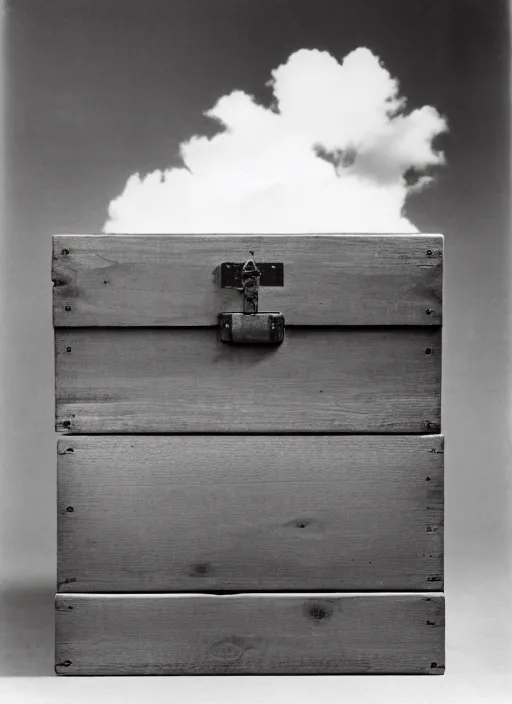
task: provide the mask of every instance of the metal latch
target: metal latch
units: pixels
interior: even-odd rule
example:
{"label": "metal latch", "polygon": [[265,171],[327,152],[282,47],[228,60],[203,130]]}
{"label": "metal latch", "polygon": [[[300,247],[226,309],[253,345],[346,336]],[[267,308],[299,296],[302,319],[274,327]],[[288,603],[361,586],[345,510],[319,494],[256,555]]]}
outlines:
{"label": "metal latch", "polygon": [[253,259],[249,259],[244,263],[230,263],[226,262],[221,265],[221,288],[235,288],[243,293],[243,312],[224,312],[219,315],[220,336],[221,342],[252,344],[256,343],[271,344],[278,344],[284,340],[284,316],[279,312],[258,312],[258,298],[260,285],[277,286],[283,286],[284,275],[282,263],[272,263],[256,264]]}

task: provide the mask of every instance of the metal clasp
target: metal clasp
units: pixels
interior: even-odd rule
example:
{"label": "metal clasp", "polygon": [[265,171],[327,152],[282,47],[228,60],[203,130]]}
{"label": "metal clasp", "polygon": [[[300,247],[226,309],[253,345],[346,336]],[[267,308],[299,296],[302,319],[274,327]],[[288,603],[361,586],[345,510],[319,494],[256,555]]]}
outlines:
{"label": "metal clasp", "polygon": [[225,262],[221,266],[221,287],[226,288],[234,288],[243,294],[243,312],[227,312],[219,314],[220,338],[222,342],[249,344],[259,343],[266,344],[278,344],[284,340],[284,316],[278,312],[259,312],[259,287],[263,280],[263,285],[274,286],[283,286],[283,263],[270,263],[258,264],[251,258],[243,264]]}
{"label": "metal clasp", "polygon": [[258,296],[259,284],[261,273],[257,267],[253,259],[248,259],[243,266],[241,274],[243,297],[244,295],[243,310],[243,314],[254,314],[258,313]]}

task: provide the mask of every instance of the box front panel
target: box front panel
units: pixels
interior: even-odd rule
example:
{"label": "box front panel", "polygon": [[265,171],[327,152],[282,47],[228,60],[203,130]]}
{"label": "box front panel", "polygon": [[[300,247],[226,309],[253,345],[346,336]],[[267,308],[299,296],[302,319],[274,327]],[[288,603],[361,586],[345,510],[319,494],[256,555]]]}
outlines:
{"label": "box front panel", "polygon": [[220,272],[222,262],[243,262],[254,255],[256,262],[275,262],[284,266],[283,286],[260,286],[260,310],[281,311],[289,325],[439,325],[442,317],[442,283],[443,237],[434,235],[394,236],[390,235],[230,236],[55,236],[53,241],[54,325],[61,327],[104,326],[211,326],[217,324],[217,316],[221,311],[241,310],[240,291],[221,287]]}
{"label": "box front panel", "polygon": [[444,670],[444,598],[419,595],[337,595],[315,594],[290,596],[266,595],[222,596],[200,595],[56,595],[56,672],[67,675],[220,674],[363,674],[374,673],[441,674]]}
{"label": "box front panel", "polygon": [[219,342],[217,329],[118,329],[57,330],[56,337],[57,402],[57,430],[77,433],[194,432],[375,432],[432,433],[439,429],[440,417],[441,334],[439,328],[290,328],[280,346],[231,345]]}
{"label": "box front panel", "polygon": [[443,583],[443,440],[438,436],[257,436],[71,437],[59,441],[58,469],[59,585],[60,591],[87,592],[137,592],[295,590],[439,590]]}

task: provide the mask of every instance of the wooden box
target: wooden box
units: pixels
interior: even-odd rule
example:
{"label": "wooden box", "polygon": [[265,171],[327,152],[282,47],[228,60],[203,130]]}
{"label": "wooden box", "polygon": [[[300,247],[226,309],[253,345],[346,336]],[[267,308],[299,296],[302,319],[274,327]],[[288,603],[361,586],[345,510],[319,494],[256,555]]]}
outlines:
{"label": "wooden box", "polygon": [[[437,235],[185,236],[65,236],[53,237],[54,310],[58,449],[58,581],[56,600],[56,672],[61,675],[287,673],[443,673],[444,667],[443,528],[443,438],[440,434],[442,280],[442,237]],[[263,315],[255,340],[245,324],[254,324],[254,302],[246,276],[254,264],[259,313],[273,312],[284,316],[284,340],[276,343],[274,319]],[[227,312],[233,328],[222,330],[219,315]]]}

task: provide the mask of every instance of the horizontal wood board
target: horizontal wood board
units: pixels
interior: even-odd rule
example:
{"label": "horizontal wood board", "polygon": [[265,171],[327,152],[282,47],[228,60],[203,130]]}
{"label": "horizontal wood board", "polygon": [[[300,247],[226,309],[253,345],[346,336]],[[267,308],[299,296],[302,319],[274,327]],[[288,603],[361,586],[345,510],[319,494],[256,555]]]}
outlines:
{"label": "horizontal wood board", "polygon": [[221,343],[215,329],[160,328],[56,329],[56,427],[58,431],[77,433],[254,432],[355,432],[436,433],[440,426],[441,353],[441,328],[290,328],[280,346],[237,346]]}
{"label": "horizontal wood board", "polygon": [[219,267],[222,262],[244,262],[253,250],[256,262],[282,262],[284,266],[284,287],[262,287],[260,293],[260,311],[282,311],[287,325],[440,325],[442,317],[442,235],[412,235],[347,235],[267,236],[179,235],[157,236],[57,235],[53,236],[53,258],[52,265],[54,326],[60,327],[103,326],[216,326],[219,312],[242,310],[242,296],[237,290],[220,288]]}
{"label": "horizontal wood board", "polygon": [[443,585],[443,438],[439,436],[121,436],[69,437],[58,442],[58,590],[74,592],[278,591],[441,590]]}
{"label": "horizontal wood board", "polygon": [[306,594],[290,596],[266,595],[209,596],[203,595],[81,595],[56,595],[56,673],[64,675],[224,674],[380,674],[442,674],[444,670],[444,597],[406,594],[368,595],[324,595]]}

